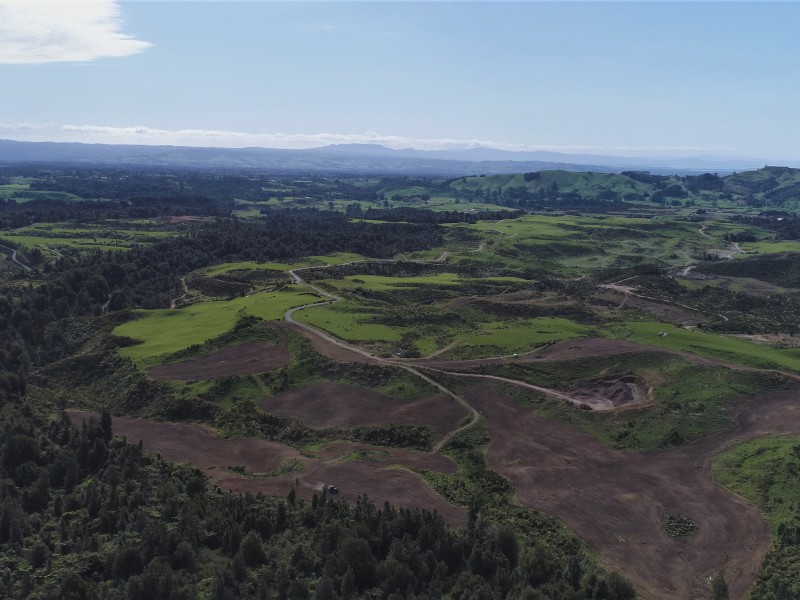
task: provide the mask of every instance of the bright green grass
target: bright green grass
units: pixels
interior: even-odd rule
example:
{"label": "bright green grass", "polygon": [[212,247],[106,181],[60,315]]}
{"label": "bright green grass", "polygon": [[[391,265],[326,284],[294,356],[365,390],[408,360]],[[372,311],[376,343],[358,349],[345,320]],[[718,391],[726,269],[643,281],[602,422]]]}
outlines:
{"label": "bright green grass", "polygon": [[713,466],[715,479],[720,484],[756,504],[763,512],[772,529],[773,543],[762,564],[755,582],[749,593],[750,598],[800,598],[800,541],[796,533],[800,528],[800,436],[769,436],[738,444],[718,455]]}
{"label": "bright green grass", "polygon": [[210,268],[206,271],[205,275],[210,277],[236,270],[268,270],[287,271],[307,266],[341,265],[345,263],[362,261],[367,259],[361,255],[350,253],[336,253],[331,255],[321,256],[312,256],[299,259],[295,262],[289,263],[272,262],[260,263],[252,261],[248,261],[233,263],[226,263],[214,266]]}
{"label": "bright green grass", "polygon": [[82,239],[72,238],[66,238],[46,237],[5,234],[6,239],[12,240],[21,246],[30,249],[39,247],[50,248],[62,248],[66,247],[91,250],[92,249],[107,250],[111,251],[116,250],[127,250],[131,247],[119,240],[108,238],[93,238],[91,241]]}
{"label": "bright green grass", "polygon": [[591,330],[567,319],[559,318],[542,317],[533,319],[518,319],[511,321],[484,323],[480,325],[482,332],[465,340],[464,344],[471,346],[491,346],[505,349],[510,352],[519,351],[526,351],[545,343],[589,335]]}
{"label": "bright green grass", "polygon": [[252,261],[234,263],[224,263],[210,268],[204,275],[211,277],[236,270],[268,270],[287,271],[293,268],[293,265],[282,263],[276,263],[272,262],[264,263],[259,263]]}
{"label": "bright green grass", "polygon": [[390,326],[371,322],[376,315],[360,305],[345,301],[332,305],[326,305],[305,309],[294,314],[295,319],[326,331],[341,339],[357,342],[361,341],[382,342],[396,342],[401,340],[403,333],[410,329],[405,327]]}
{"label": "bright green grass", "polygon": [[279,291],[238,298],[228,301],[204,302],[180,309],[142,310],[134,312],[141,316],[114,329],[113,334],[143,341],[138,345],[120,349],[121,354],[134,360],[143,368],[158,363],[159,357],[179,351],[195,344],[201,344],[224,333],[233,327],[240,316],[251,315],[270,320],[282,318],[284,312],[290,308],[316,301],[318,297],[311,292],[304,290]]}
{"label": "bright green grass", "polygon": [[80,201],[83,199],[76,195],[70,193],[55,191],[33,191],[29,189],[19,191],[24,196],[15,199],[19,202],[25,202],[33,200],[44,200],[67,201]]}
{"label": "bright green grass", "polygon": [[800,349],[777,349],[722,335],[705,333],[701,330],[688,330],[660,322],[638,322],[629,321],[605,329],[609,337],[629,340],[649,345],[662,347],[716,358],[744,365],[760,368],[780,368],[800,372]]}
{"label": "bright green grass", "polygon": [[12,196],[15,192],[23,192],[29,189],[29,184],[12,183],[10,184],[0,185],[0,197],[8,198]]}
{"label": "bright green grass", "polygon": [[[715,481],[721,485],[757,504],[765,514],[775,532],[779,524],[790,521],[800,503],[800,480],[797,475],[800,470],[800,436],[769,436],[737,444],[718,455],[714,462],[713,469]],[[793,469],[786,468],[793,464]]]}
{"label": "bright green grass", "polygon": [[261,212],[260,209],[254,208],[246,208],[242,209],[236,209],[232,211],[233,215],[240,218],[257,218],[261,216]]}
{"label": "bright green grass", "polygon": [[66,225],[62,223],[38,223],[16,229],[11,233],[25,235],[30,234],[37,235],[48,234],[55,237],[59,237],[91,239],[95,237],[118,238],[138,238],[165,237],[175,235],[172,231],[161,229],[136,229],[126,228],[126,222],[105,221],[98,224],[74,225]]}
{"label": "bright green grass", "polygon": [[369,260],[362,255],[352,253],[340,252],[329,255],[319,256],[310,256],[303,259],[303,263],[313,266],[320,263],[328,265],[339,265],[347,263]]}
{"label": "bright green grass", "polygon": [[[800,252],[800,241],[760,241],[752,243],[740,243],[740,247],[747,253],[759,253],[763,254],[789,252]],[[747,254],[738,254],[735,258],[746,258]]]}
{"label": "bright green grass", "polygon": [[503,211],[510,212],[515,209],[508,207],[490,203],[474,201],[467,201],[461,200],[457,203],[454,198],[442,196],[432,197],[424,207],[435,212],[454,211],[460,212]]}
{"label": "bright green grass", "polygon": [[452,273],[442,273],[434,275],[411,277],[399,277],[368,275],[349,276],[341,280],[328,280],[327,283],[343,289],[365,288],[377,291],[387,291],[402,287],[429,285],[448,286],[454,286],[469,280],[462,279],[459,275]]}

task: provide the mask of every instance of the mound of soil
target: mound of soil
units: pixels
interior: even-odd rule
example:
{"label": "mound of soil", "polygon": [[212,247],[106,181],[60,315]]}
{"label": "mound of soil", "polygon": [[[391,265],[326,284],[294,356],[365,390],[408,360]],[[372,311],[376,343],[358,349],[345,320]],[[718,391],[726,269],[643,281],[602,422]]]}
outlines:
{"label": "mound of soil", "polygon": [[[463,508],[450,504],[437,495],[422,479],[408,470],[388,468],[395,465],[452,473],[457,471],[456,465],[444,456],[412,451],[348,443],[327,446],[316,455],[301,453],[289,446],[261,439],[220,439],[210,427],[181,423],[165,423],[133,418],[113,417],[113,432],[133,442],[142,440],[145,451],[160,454],[167,460],[188,464],[201,469],[221,488],[241,492],[261,493],[285,496],[293,485],[299,496],[308,500],[325,485],[335,485],[340,491],[340,496],[351,503],[364,494],[380,506],[387,500],[397,506],[435,510],[452,526],[466,525],[466,514]],[[70,418],[77,426],[93,414],[85,411],[70,411]],[[288,462],[298,466],[281,473],[280,468]],[[364,461],[354,457],[360,450],[369,458]],[[231,466],[244,467],[244,473],[231,470]],[[272,471],[277,474],[264,476]]]}
{"label": "mound of soil", "polygon": [[285,340],[279,346],[264,342],[258,342],[227,347],[201,358],[147,368],[147,374],[154,379],[163,380],[202,380],[234,375],[249,375],[267,372],[289,364],[291,360]]}
{"label": "mound of soil", "polygon": [[602,398],[609,401],[615,408],[631,405],[640,406],[648,401],[648,386],[636,376],[631,375],[618,378],[594,380],[578,383],[568,388],[564,391],[579,400],[585,398],[588,405],[597,398]]}
{"label": "mound of soil", "polygon": [[438,433],[444,433],[455,429],[466,414],[465,408],[446,395],[442,394],[416,399],[395,399],[365,388],[332,382],[321,382],[307,385],[294,390],[263,399],[260,405],[267,412],[297,419],[314,426],[346,426],[392,424],[408,424],[425,426]]}

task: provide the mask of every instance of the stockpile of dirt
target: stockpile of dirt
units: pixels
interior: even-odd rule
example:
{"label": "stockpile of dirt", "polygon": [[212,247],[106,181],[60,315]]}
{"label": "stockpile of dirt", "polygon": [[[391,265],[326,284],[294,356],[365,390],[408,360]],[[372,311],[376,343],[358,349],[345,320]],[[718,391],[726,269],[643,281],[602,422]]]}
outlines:
{"label": "stockpile of dirt", "polygon": [[585,398],[588,404],[598,398],[602,398],[611,402],[614,407],[622,407],[632,405],[640,406],[649,400],[649,390],[647,384],[637,376],[629,375],[623,377],[593,380],[579,383],[569,387],[563,391],[579,400]]}

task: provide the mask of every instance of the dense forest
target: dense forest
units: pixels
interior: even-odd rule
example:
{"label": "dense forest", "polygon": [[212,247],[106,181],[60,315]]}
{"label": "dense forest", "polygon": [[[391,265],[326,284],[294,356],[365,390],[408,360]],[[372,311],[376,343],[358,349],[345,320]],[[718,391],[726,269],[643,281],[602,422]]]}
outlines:
{"label": "dense forest", "polygon": [[304,503],[290,488],[285,499],[227,493],[213,488],[200,472],[145,455],[142,447],[112,437],[112,420],[108,412],[76,429],[65,414],[52,422],[33,414],[21,396],[14,395],[0,404],[0,549],[0,594],[8,598],[120,599],[141,600],[265,598],[289,599],[380,598],[438,598],[445,594],[463,599],[521,598],[535,600],[547,598],[625,600],[636,597],[630,585],[619,576],[584,573],[581,564],[538,544],[523,550],[511,528],[494,530],[474,512],[466,529],[457,532],[447,527],[439,515],[423,510],[376,506],[365,497],[350,506],[324,491]]}
{"label": "dense forest", "polygon": [[289,210],[252,223],[230,220],[191,225],[181,235],[123,253],[89,253],[80,258],[60,258],[47,267],[44,284],[6,290],[0,301],[0,328],[3,333],[0,382],[0,547],[2,551],[0,594],[12,598],[118,599],[227,598],[438,598],[446,594],[454,598],[552,598],[625,600],[636,596],[630,585],[619,576],[585,569],[577,555],[562,555],[542,543],[521,547],[512,529],[494,529],[474,511],[466,530],[451,530],[436,513],[373,505],[366,497],[350,506],[323,491],[306,503],[289,490],[285,499],[235,494],[212,489],[202,473],[145,455],[146,449],[112,437],[112,418],[105,411],[98,420],[74,428],[64,411],[55,420],[47,408],[28,404],[25,374],[68,354],[92,329],[90,318],[112,309],[167,306],[178,276],[199,267],[230,260],[265,260],[347,251],[380,257],[441,244],[441,231],[429,224],[348,222],[342,214]]}

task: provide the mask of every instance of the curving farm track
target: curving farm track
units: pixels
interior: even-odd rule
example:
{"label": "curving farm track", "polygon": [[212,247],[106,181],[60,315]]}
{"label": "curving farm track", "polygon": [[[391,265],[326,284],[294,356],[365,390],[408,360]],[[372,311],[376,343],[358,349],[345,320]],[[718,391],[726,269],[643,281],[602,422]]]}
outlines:
{"label": "curving farm track", "polygon": [[[715,454],[732,441],[771,433],[800,432],[800,395],[796,390],[753,398],[738,405],[734,428],[675,450],[647,455],[615,452],[584,433],[540,417],[503,394],[502,385],[511,384],[577,404],[589,404],[596,410],[615,410],[606,398],[589,399],[507,378],[462,371],[483,365],[557,360],[641,351],[668,352],[694,361],[733,369],[760,371],[714,359],[619,340],[585,339],[556,343],[521,355],[459,361],[437,359],[435,353],[424,359],[406,360],[383,358],[293,318],[298,310],[342,301],[341,297],[305,280],[299,275],[306,267],[288,271],[295,284],[308,287],[324,299],[285,311],[283,324],[307,337],[320,352],[337,360],[364,362],[401,368],[422,379],[468,411],[461,423],[442,436],[429,457],[441,470],[439,450],[454,436],[485,418],[491,436],[488,459],[493,468],[514,482],[519,502],[563,520],[596,551],[604,564],[628,577],[644,600],[689,600],[712,572],[723,570],[734,600],[744,597],[770,544],[769,530],[757,508],[714,485],[710,467]],[[359,463],[344,465],[320,456],[297,480],[302,492],[310,494],[328,476],[352,483],[352,489],[368,485],[375,494],[399,494],[406,486],[413,492],[402,502],[408,505],[431,502],[447,513],[450,521],[458,524],[464,513],[440,500],[416,475],[367,467]],[[667,512],[683,515],[698,524],[699,532],[689,539],[675,540],[665,534],[660,521]],[[260,489],[266,483],[244,478],[210,465],[219,484],[238,489]],[[662,300],[639,295],[625,279],[602,287],[623,294],[623,305],[631,296],[658,303]],[[458,394],[436,379],[436,375],[462,378],[472,382]],[[398,455],[389,462],[429,460]],[[788,378],[800,380],[797,374],[780,373]],[[445,253],[432,263],[448,259]]]}
{"label": "curving farm track", "polygon": [[[510,357],[469,361],[421,360],[406,362],[382,358],[337,339],[309,325],[294,321],[291,314],[310,306],[338,302],[342,298],[303,281],[295,270],[290,273],[297,284],[306,285],[330,299],[286,311],[286,321],[297,327],[324,352],[329,350],[404,369],[427,381],[471,411],[470,421],[444,437],[433,451],[439,451],[450,438],[485,417],[491,436],[488,458],[493,468],[511,479],[517,490],[517,501],[563,520],[599,554],[604,564],[628,577],[644,600],[692,599],[714,571],[724,572],[733,599],[744,598],[770,545],[770,531],[760,512],[748,502],[715,486],[710,469],[714,455],[731,441],[777,432],[800,432],[800,397],[796,390],[752,399],[739,405],[734,428],[670,452],[647,454],[627,454],[612,450],[586,434],[540,417],[503,395],[498,384],[519,385],[575,403],[568,394],[509,379],[453,370],[507,361]],[[698,534],[681,541],[667,536],[660,522],[667,512],[686,516],[699,525]],[[567,352],[572,357],[644,350],[641,345],[602,339],[577,353]],[[486,383],[467,388],[460,396],[424,374],[421,369],[445,375],[478,379]],[[516,357],[512,360],[556,360],[566,358],[558,343],[543,354]],[[745,367],[675,352],[695,360],[741,369]],[[618,282],[607,287],[636,296]]]}

